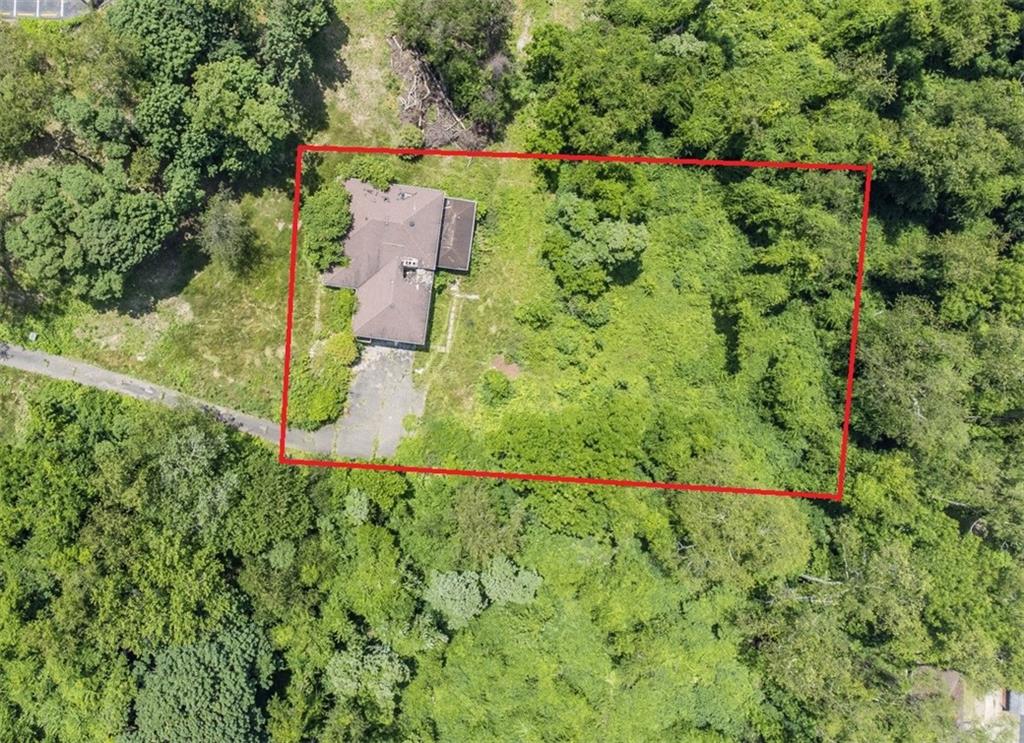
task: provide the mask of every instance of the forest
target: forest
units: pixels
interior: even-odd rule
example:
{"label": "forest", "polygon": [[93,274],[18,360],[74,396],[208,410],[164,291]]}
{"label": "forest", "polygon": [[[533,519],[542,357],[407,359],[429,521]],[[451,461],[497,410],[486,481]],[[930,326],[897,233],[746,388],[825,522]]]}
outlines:
{"label": "forest", "polygon": [[[874,176],[845,492],[841,502],[281,466],[274,450],[193,409],[172,410],[0,368],[0,742],[30,741],[982,741],[988,733],[957,724],[955,704],[922,670],[955,669],[979,692],[1024,684],[1024,11],[1005,1],[904,3],[587,0],[118,0],[75,22],[24,21],[0,27],[0,333],[2,340],[105,361],[261,415],[275,406],[282,326],[256,324],[283,300],[291,176],[298,142],[416,146],[437,129],[402,121],[392,63],[397,44],[427,65],[474,144],[495,149],[725,159],[873,163]],[[424,376],[450,380],[398,450],[395,462],[832,489],[848,357],[862,174],[515,162],[491,170],[448,164],[431,176],[429,160],[321,161],[305,186],[305,292],[346,226],[334,181],[347,173],[382,182],[418,179],[480,201],[479,245],[466,287],[488,298],[463,311],[462,341]],[[320,333],[335,332],[329,364],[315,368],[296,410],[310,428],[338,413],[358,347],[340,330],[353,308],[342,298],[296,320],[300,360]],[[140,312],[133,303],[162,262],[178,261],[173,287]],[[210,343],[216,378],[191,367],[195,338]],[[498,353],[523,373],[511,376],[480,363]],[[150,347],[134,339],[142,331],[166,333]]]}

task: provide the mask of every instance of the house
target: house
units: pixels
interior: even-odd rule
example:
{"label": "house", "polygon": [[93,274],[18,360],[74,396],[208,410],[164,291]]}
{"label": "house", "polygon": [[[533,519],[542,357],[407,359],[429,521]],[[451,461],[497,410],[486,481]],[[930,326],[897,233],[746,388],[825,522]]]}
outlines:
{"label": "house", "polygon": [[352,225],[342,246],[347,265],[333,267],[321,275],[322,282],[329,287],[355,289],[357,308],[352,320],[354,335],[362,341],[417,348],[426,346],[435,272],[439,270],[467,272],[470,264],[476,212],[475,202],[447,197],[443,192],[435,189],[396,184],[384,192],[360,180],[350,179],[343,184],[351,196]]}
{"label": "house", "polygon": [[911,675],[911,697],[919,698],[934,694],[940,694],[952,702],[957,727],[962,730],[982,731],[989,740],[1005,743],[1024,743],[1024,695],[1020,692],[1005,688],[983,691],[970,688],[962,674],[954,670],[943,670],[927,665],[916,666]]}

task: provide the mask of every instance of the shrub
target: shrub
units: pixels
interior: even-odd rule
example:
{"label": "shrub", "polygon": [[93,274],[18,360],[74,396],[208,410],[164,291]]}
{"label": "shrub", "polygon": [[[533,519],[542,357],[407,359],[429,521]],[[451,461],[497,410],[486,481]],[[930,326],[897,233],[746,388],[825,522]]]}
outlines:
{"label": "shrub", "polygon": [[382,155],[358,155],[353,157],[348,166],[343,172],[345,178],[355,178],[368,183],[381,190],[385,190],[397,180],[396,164],[392,156]]}
{"label": "shrub", "polygon": [[346,332],[340,332],[333,335],[326,341],[321,353],[321,365],[330,367],[333,371],[336,367],[350,367],[358,357],[358,348],[354,337],[346,328]]}
{"label": "shrub", "polygon": [[322,316],[327,327],[334,331],[348,328],[355,310],[356,299],[354,291],[350,289],[336,289],[325,293],[322,299]]}
{"label": "shrub", "polygon": [[513,392],[512,382],[501,372],[492,369],[484,372],[481,378],[479,386],[479,398],[485,404],[491,406],[502,404],[510,398]]}
{"label": "shrub", "polygon": [[293,362],[290,375],[288,424],[306,430],[313,430],[336,420],[343,414],[350,375],[350,371],[347,366],[330,364],[323,368],[316,362],[304,357]]}
{"label": "shrub", "polygon": [[514,312],[514,318],[520,323],[534,330],[544,329],[550,325],[558,312],[558,307],[555,301],[549,298],[537,298],[520,305]]}
{"label": "shrub", "polygon": [[233,201],[227,192],[221,191],[212,197],[202,217],[198,239],[201,249],[216,262],[226,266],[232,273],[239,274],[244,273],[251,265],[254,255],[255,233],[241,207],[237,202]]}
{"label": "shrub", "polygon": [[350,195],[341,185],[327,184],[305,199],[302,209],[302,224],[301,228],[303,252],[310,264],[318,271],[323,271],[343,260],[342,241],[351,226]]}
{"label": "shrub", "polygon": [[[418,127],[412,124],[404,124],[401,128],[398,135],[398,147],[412,149],[422,149],[425,145],[425,140],[423,131]],[[410,161],[418,159],[419,155],[407,154],[398,156],[404,160]]]}

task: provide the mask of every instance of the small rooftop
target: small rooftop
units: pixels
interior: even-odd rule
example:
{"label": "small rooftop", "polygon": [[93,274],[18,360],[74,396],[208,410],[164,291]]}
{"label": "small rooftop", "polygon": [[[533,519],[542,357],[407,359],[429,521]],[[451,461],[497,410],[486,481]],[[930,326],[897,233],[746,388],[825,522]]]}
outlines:
{"label": "small rooftop", "polygon": [[445,198],[438,261],[438,268],[460,272],[468,271],[475,225],[476,202],[459,199]]}
{"label": "small rooftop", "polygon": [[21,18],[62,19],[77,16],[88,12],[90,8],[86,0],[0,0],[0,19],[12,21]]}

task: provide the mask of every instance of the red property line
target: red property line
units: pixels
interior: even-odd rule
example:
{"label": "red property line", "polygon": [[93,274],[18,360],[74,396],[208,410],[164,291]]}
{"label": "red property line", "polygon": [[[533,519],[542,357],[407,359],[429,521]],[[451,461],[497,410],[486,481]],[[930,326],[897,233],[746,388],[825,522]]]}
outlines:
{"label": "red property line", "polygon": [[299,145],[299,155],[305,152],[318,152],[352,154],[375,154],[421,156],[469,157],[499,159],[544,160],[602,162],[672,165],[762,168],[865,172],[872,166],[859,164],[768,161],[728,160],[612,155],[574,154],[562,154],[477,150],[454,150],[326,145]]}
{"label": "red property line", "polygon": [[[681,491],[727,493],[789,497],[839,501],[843,495],[851,413],[856,348],[866,252],[872,164],[819,163],[699,159],[606,155],[533,153],[323,145],[302,144],[296,150],[295,179],[285,340],[284,367],[278,460],[280,464],[425,474],[434,474],[499,479],[644,488]],[[704,166],[864,172],[865,176],[847,378],[836,492],[803,491],[597,478],[382,464],[376,463],[292,458],[287,456],[287,419],[293,325],[303,157],[306,152],[491,158],[503,159],[607,162],[686,166]]]}
{"label": "red property line", "polygon": [[294,309],[294,298],[295,288],[301,192],[301,183],[303,159],[303,149],[300,145],[296,154],[290,254],[288,300],[287,305],[284,361],[279,449],[279,461],[283,461],[286,449],[288,400]]}
{"label": "red property line", "polygon": [[437,474],[499,479],[514,479],[561,483],[653,488],[657,489],[797,497],[827,500],[838,500],[836,493],[809,491],[794,491],[695,484],[672,483],[549,475],[479,470],[470,470],[370,463],[299,459],[283,457],[279,460],[282,464],[319,466],[323,467],[426,474]]}
{"label": "red property line", "polygon": [[839,461],[839,468],[836,493],[837,499],[841,500],[844,491],[849,430],[852,407],[852,400],[856,353],[865,262],[871,185],[873,172],[873,166],[869,163],[866,167],[858,254],[857,271],[855,284],[849,358]]}

